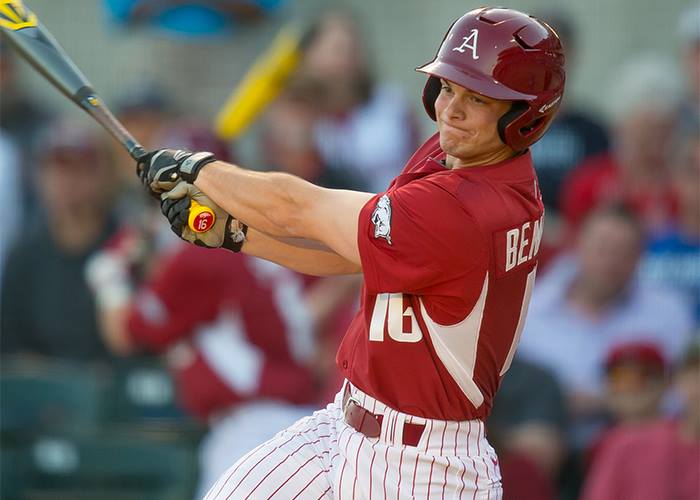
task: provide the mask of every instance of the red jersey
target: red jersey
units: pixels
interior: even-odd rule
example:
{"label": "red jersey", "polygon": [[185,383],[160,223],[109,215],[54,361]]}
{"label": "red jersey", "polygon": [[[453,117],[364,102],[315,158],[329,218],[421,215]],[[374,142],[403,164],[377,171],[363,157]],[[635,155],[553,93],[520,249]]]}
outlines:
{"label": "red jersey", "polygon": [[303,301],[303,283],[300,275],[266,261],[222,250],[205,249],[183,244],[163,265],[137,296],[128,318],[128,330],[134,343],[148,350],[168,353],[168,359],[174,371],[181,401],[190,412],[203,418],[242,401],[259,398],[284,400],[294,403],[308,403],[314,400],[312,373],[304,366],[314,352],[311,323]]}
{"label": "red jersey", "polygon": [[524,323],[537,265],[537,255],[542,233],[543,206],[529,152],[498,164],[450,170],[441,162],[445,157],[436,134],[420,147],[385,193],[376,194],[362,209],[359,216],[358,241],[364,278],[360,309],[349,328],[338,351],[337,362],[345,377],[365,392],[399,411],[432,419],[453,420],[486,419],[501,377],[510,366]]}

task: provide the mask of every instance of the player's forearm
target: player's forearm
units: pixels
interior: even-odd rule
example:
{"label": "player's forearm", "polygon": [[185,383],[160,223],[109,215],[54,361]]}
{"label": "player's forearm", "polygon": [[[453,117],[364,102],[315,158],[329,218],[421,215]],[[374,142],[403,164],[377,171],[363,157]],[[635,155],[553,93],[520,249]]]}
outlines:
{"label": "player's forearm", "polygon": [[297,177],[283,173],[250,171],[218,161],[203,167],[194,184],[226,211],[249,226],[276,237],[290,237],[311,238],[310,225],[304,218],[309,203],[313,201],[314,195],[320,188]]}
{"label": "player's forearm", "polygon": [[324,276],[359,273],[362,268],[332,251],[318,248],[302,247],[283,242],[250,227],[247,236],[246,241],[242,248],[244,253],[271,261],[301,273],[317,276]]}

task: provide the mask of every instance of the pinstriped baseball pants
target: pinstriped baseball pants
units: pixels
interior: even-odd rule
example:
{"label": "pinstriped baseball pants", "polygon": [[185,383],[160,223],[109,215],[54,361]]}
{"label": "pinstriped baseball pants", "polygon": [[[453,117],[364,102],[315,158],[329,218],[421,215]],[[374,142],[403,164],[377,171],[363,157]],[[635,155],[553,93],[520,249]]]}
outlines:
{"label": "pinstriped baseball pants", "polygon": [[[477,420],[458,422],[425,419],[394,411],[353,387],[352,395],[361,405],[374,413],[384,415],[379,438],[369,438],[345,424],[341,407],[342,390],[330,405],[284,430],[243,457],[225,472],[206,495],[205,500],[246,499],[366,499],[407,498],[500,500],[502,496],[501,479],[495,452],[485,439],[483,422]],[[417,447],[402,445],[402,429],[405,422],[426,425]]]}

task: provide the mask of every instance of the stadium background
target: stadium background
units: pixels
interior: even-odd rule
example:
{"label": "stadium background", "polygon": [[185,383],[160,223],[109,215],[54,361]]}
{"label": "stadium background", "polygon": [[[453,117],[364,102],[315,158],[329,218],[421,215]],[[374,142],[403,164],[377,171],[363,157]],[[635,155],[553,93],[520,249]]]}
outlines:
{"label": "stadium background", "polygon": [[[28,284],[42,281],[40,262],[20,244],[44,245],[47,237],[35,232],[53,221],[42,205],[43,160],[72,140],[55,131],[74,131],[81,149],[88,137],[104,138],[102,131],[23,62],[13,60],[13,89],[0,87],[0,109],[21,95],[29,107],[2,114],[0,122],[0,157],[7,180],[0,195],[9,215],[2,234],[2,352],[0,376],[0,497],[10,499],[190,499],[203,487],[198,454],[223,432],[221,412],[182,404],[182,393],[193,395],[181,371],[173,376],[172,351],[161,347],[92,357],[60,352],[60,339],[54,339],[52,353],[14,339],[28,332],[8,331],[26,320],[12,315],[49,316]],[[671,294],[650,305],[631,305],[624,313],[648,321],[650,331],[626,330],[620,324],[588,325],[588,333],[616,336],[591,366],[604,380],[590,390],[598,396],[594,412],[572,387],[578,360],[572,344],[564,344],[557,363],[547,357],[558,355],[547,339],[550,312],[533,298],[534,316],[525,331],[524,364],[514,365],[492,423],[492,437],[502,459],[506,499],[604,500],[598,489],[614,476],[614,458],[627,460],[633,457],[620,452],[598,469],[594,487],[589,475],[614,429],[640,423],[650,426],[645,451],[669,438],[660,424],[697,419],[695,440],[674,448],[681,462],[664,476],[651,461],[635,481],[653,480],[649,499],[695,499],[678,485],[700,468],[700,409],[688,418],[687,404],[700,406],[698,342],[700,273],[699,231],[691,230],[690,245],[668,250],[666,235],[676,230],[683,211],[674,197],[670,213],[649,213],[608,212],[597,216],[613,227],[610,237],[639,225],[645,232],[640,270],[651,270],[653,258],[678,258],[667,284]],[[397,116],[404,113],[412,141],[427,137],[435,126],[424,114],[420,98],[425,79],[412,69],[431,59],[450,22],[479,3],[459,1],[351,0],[330,4],[322,0],[285,0],[254,23],[240,22],[214,36],[190,36],[151,25],[132,26],[116,20],[106,6],[141,2],[113,0],[30,0],[29,4],[102,96],[120,115],[154,105],[163,118],[186,127],[163,133],[170,138],[187,137],[191,147],[214,144],[252,168],[267,168],[284,162],[276,148],[284,148],[285,127],[312,115],[324,125],[323,109],[306,95],[276,107],[233,141],[220,145],[207,130],[234,87],[282,28],[291,22],[303,28],[336,5],[353,13],[376,81],[392,89]],[[565,18],[573,28],[576,51],[567,72],[565,107],[590,117],[607,131],[611,151],[619,141],[619,102],[634,108],[648,104],[647,113],[668,113],[663,101],[677,105],[679,123],[690,108],[690,126],[674,126],[664,154],[669,163],[653,182],[673,192],[679,182],[692,185],[698,178],[697,94],[688,89],[682,61],[684,51],[700,43],[700,15],[684,0],[596,0],[584,1],[520,0],[507,5],[543,17]],[[266,427],[256,412],[275,397],[304,412],[328,399],[339,382],[330,362],[339,336],[353,311],[356,280],[306,281],[296,277],[317,309],[318,354],[306,362],[314,382],[313,394],[297,394],[292,384],[282,394],[241,392],[229,408],[240,417],[239,429]],[[577,240],[564,207],[551,200],[542,258],[552,273],[566,275]],[[100,283],[85,284],[82,269],[97,255],[126,260],[121,229],[80,256],[75,272],[44,279],[74,279],[45,287],[66,299],[86,300]],[[151,206],[135,195],[130,164],[112,150],[109,162],[118,172],[106,192],[117,221],[133,223],[134,213]],[[353,185],[367,170],[358,169],[356,179],[332,164],[334,150],[325,151],[321,133],[315,154],[329,154],[325,165],[313,165],[311,179],[374,190],[371,181]],[[289,278],[250,266],[240,288],[253,287],[257,275],[271,280],[260,293],[291,289]],[[645,53],[648,61],[625,74],[650,75],[650,87],[637,80],[620,94],[621,70]],[[63,333],[74,318],[58,313],[47,320]],[[571,318],[557,318],[560,335],[568,335]],[[622,490],[609,498],[641,498],[629,490]],[[128,268],[136,290],[145,277]],[[231,351],[230,359],[243,359],[250,350]],[[574,207],[581,218],[597,208]],[[292,372],[301,387],[309,373]],[[159,249],[161,236],[147,233]],[[625,190],[625,180],[617,180],[616,189]],[[168,229],[163,220],[153,234]],[[2,58],[13,58],[3,45]],[[329,176],[313,170],[328,167]],[[280,426],[270,422],[269,433]]]}

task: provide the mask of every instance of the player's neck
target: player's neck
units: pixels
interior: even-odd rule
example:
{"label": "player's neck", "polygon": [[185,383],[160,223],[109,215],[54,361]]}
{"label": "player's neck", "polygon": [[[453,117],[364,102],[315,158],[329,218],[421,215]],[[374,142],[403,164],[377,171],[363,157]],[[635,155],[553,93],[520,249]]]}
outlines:
{"label": "player's neck", "polygon": [[460,158],[447,154],[445,160],[445,166],[449,169],[455,169],[476,167],[490,165],[499,163],[509,159],[515,157],[516,153],[509,148],[501,149],[496,151],[465,158]]}

